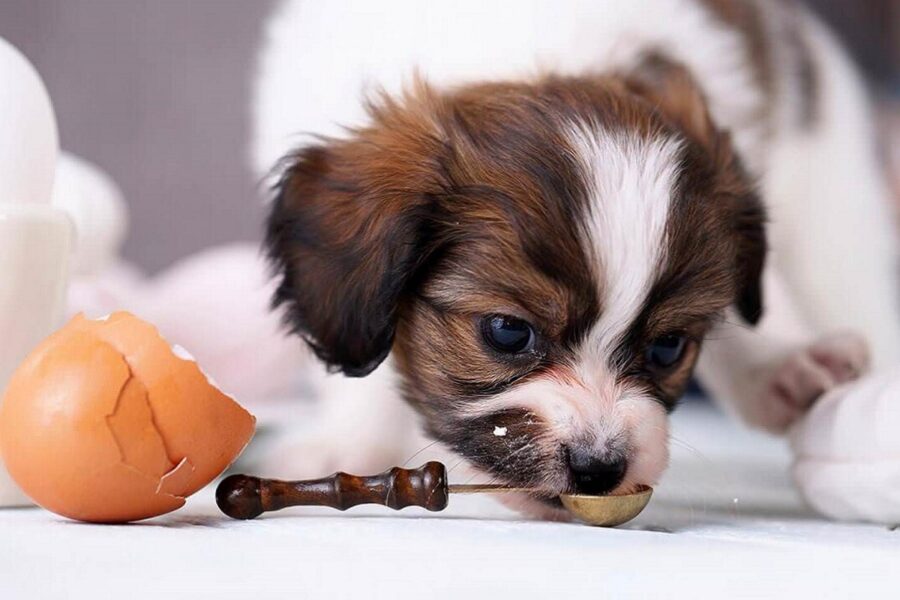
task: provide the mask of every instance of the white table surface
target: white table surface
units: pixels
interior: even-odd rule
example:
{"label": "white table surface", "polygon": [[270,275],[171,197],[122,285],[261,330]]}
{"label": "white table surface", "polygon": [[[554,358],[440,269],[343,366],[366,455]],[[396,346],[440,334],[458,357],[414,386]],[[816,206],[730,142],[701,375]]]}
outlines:
{"label": "white table surface", "polygon": [[71,522],[38,509],[0,510],[0,599],[28,598],[297,598],[568,598],[577,593],[594,598],[658,597],[727,598],[760,597],[900,597],[900,531],[877,525],[829,523],[809,514],[789,485],[787,448],[780,441],[742,430],[706,406],[690,403],[675,413],[672,466],[644,514],[621,529],[598,529],[581,525],[523,521],[488,498],[473,496],[452,497],[449,510],[435,515],[416,508],[397,513],[378,507],[359,507],[342,514],[328,509],[302,509],[280,512],[252,522],[233,522],[217,513],[210,488],[200,492],[179,512],[134,525],[98,526]]}

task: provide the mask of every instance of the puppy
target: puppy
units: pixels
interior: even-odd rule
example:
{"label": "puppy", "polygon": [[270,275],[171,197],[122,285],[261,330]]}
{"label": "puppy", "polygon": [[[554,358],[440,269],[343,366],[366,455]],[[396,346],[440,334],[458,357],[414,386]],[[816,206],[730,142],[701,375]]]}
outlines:
{"label": "puppy", "polygon": [[[753,425],[781,433],[823,392],[860,374],[871,362],[890,363],[899,359],[895,245],[865,92],[850,63],[822,25],[796,5],[774,0],[558,0],[363,3],[287,2],[271,21],[257,93],[257,165],[262,171],[281,159],[265,241],[280,284],[274,301],[324,365],[344,376],[320,378],[327,407],[320,441],[295,452],[313,468],[378,469],[406,457],[391,451],[416,427],[399,400],[411,406],[426,433],[495,481],[536,488],[550,497],[562,492],[609,493],[655,483],[667,464],[667,420],[695,369],[709,393]],[[523,508],[545,516],[556,516],[551,502],[537,498]],[[323,136],[299,145],[291,135],[305,132]]]}

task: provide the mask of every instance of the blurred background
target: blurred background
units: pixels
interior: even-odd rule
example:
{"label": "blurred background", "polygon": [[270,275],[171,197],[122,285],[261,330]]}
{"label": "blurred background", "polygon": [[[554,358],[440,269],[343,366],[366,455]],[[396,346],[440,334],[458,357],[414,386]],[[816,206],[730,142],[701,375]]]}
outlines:
{"label": "blurred background", "polygon": [[[256,49],[263,33],[263,21],[277,0],[0,0],[0,34],[17,46],[32,60],[44,77],[57,109],[62,147],[103,167],[122,188],[131,210],[131,232],[125,247],[125,257],[151,273],[194,251],[219,243],[259,239],[262,215],[259,184],[248,166],[249,104]],[[893,99],[900,98],[900,0],[808,0],[845,39],[864,68],[880,98],[885,120],[896,123]]]}

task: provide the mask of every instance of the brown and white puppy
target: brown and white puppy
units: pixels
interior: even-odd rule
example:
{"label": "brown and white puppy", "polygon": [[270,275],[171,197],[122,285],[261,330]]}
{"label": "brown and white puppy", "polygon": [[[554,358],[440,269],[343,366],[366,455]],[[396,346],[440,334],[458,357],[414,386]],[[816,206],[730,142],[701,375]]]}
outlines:
{"label": "brown and white puppy", "polygon": [[[422,43],[415,27],[442,39],[418,49],[372,46],[368,26],[383,34],[384,20],[353,11],[352,2],[313,13],[288,4],[277,23],[304,44],[291,55],[307,67],[322,57],[309,41],[310,29],[333,31],[331,19],[342,21],[342,54],[350,71],[362,64],[365,77],[383,75],[389,89],[393,74],[413,67],[423,76],[400,91],[378,95],[343,133],[318,139],[286,155],[268,222],[267,246],[281,282],[276,298],[293,330],[303,336],[324,364],[353,378],[368,375],[391,354],[390,374],[353,392],[357,396],[391,396],[394,385],[419,415],[428,434],[498,481],[545,491],[603,493],[655,482],[667,464],[667,417],[687,385],[709,331],[724,331],[709,359],[709,387],[733,400],[751,423],[782,429],[819,394],[865,367],[866,346],[850,333],[814,343],[815,335],[846,325],[868,333],[863,321],[810,318],[783,293],[778,275],[766,301],[776,303],[771,329],[748,333],[761,317],[766,238],[765,193],[783,177],[772,156],[826,125],[828,75],[813,71],[813,47],[823,35],[806,15],[772,2],[657,0],[637,11],[629,0],[591,3],[530,1],[515,6],[540,23],[551,3],[555,16],[541,32],[568,45],[554,55],[561,66],[547,68],[547,47],[537,41],[531,58],[542,74],[484,77],[452,26],[461,18],[492,24],[481,44],[511,63],[527,61],[529,36],[518,36],[519,18],[499,7],[428,7],[402,2],[384,8],[392,32]],[[331,436],[383,448],[391,419],[369,408]],[[304,101],[288,110],[325,111],[330,94]],[[788,251],[803,255],[805,242],[785,243],[781,228],[774,235]],[[857,158],[848,175],[877,173]],[[806,259],[780,261],[788,276]],[[431,10],[440,13],[442,26],[435,30]],[[595,33],[574,25],[596,22]],[[811,212],[803,202],[793,217]],[[779,25],[788,14],[794,29]],[[504,55],[515,44],[521,54]]]}

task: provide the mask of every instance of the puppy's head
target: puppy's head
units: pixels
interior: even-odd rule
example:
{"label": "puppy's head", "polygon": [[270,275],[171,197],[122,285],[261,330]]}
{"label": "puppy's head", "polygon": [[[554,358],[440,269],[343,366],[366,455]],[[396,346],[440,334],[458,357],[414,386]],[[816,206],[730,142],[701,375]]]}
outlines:
{"label": "puppy's head", "polygon": [[700,94],[679,67],[650,60],[641,71],[620,77],[547,78],[531,83],[477,85],[439,94],[422,84],[401,99],[383,99],[371,107],[371,124],[340,140],[327,140],[290,156],[269,220],[267,246],[282,279],[275,302],[286,305],[290,324],[328,365],[351,376],[365,376],[393,351],[407,399],[419,410],[430,433],[500,481],[543,488],[548,495],[568,491],[596,493],[653,483],[667,463],[667,416],[688,382],[705,333],[731,304],[752,324],[760,313],[759,278],[765,252],[762,209],[727,139],[712,125]]}

